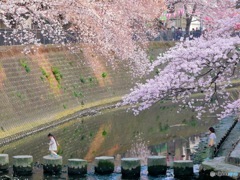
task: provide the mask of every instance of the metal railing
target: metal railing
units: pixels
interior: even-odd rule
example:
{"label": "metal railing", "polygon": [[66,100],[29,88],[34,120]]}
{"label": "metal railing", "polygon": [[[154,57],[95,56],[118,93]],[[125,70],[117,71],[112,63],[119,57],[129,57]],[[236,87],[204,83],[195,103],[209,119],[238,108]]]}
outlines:
{"label": "metal railing", "polygon": [[[32,41],[21,38],[21,36],[24,36],[24,33],[32,33],[34,36],[38,41],[38,43],[45,44],[56,44],[53,38],[47,37],[48,36],[43,36],[40,30],[36,30],[20,31],[16,32],[18,33],[13,33],[14,30],[12,29],[0,29],[0,46],[4,46],[19,45],[25,44]],[[66,34],[66,38],[62,41],[66,43],[69,42],[76,43],[77,41],[74,34],[69,32]],[[18,38],[15,37],[18,36]]]}
{"label": "metal railing", "polygon": [[[21,39],[20,37],[24,35],[24,33],[32,33],[37,38],[39,43],[44,44],[55,44],[54,39],[46,36],[43,36],[40,30],[38,30],[18,31],[17,34],[18,38],[15,38],[16,34],[17,33],[13,33],[13,29],[0,29],[0,46],[4,46],[19,45],[27,43],[31,41]],[[147,34],[146,33],[147,38],[151,41],[179,41],[182,39],[186,38],[186,32],[178,30],[173,31],[169,30],[161,30],[156,37],[151,36]],[[73,43],[80,42],[76,40],[76,36],[73,33],[67,32],[67,37],[62,41],[66,43],[69,42]],[[190,32],[189,39],[200,37],[202,33],[200,30],[195,30],[197,31]],[[137,40],[137,36],[133,36],[133,40]]]}
{"label": "metal railing", "polygon": [[154,38],[154,41],[179,41],[185,39],[187,36],[190,40],[192,39],[200,37],[202,33],[200,30],[192,31],[191,31],[188,36],[185,31],[175,30],[176,31],[167,30],[164,30],[160,31],[158,36]]}

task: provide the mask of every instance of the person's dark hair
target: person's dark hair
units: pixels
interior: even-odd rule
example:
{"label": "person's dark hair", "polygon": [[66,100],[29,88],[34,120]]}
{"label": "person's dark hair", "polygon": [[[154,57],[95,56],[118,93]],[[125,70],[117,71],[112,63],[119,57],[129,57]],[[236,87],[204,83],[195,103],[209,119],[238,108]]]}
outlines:
{"label": "person's dark hair", "polygon": [[210,127],[209,130],[210,131],[213,133],[215,133],[215,129],[212,127]]}
{"label": "person's dark hair", "polygon": [[53,137],[56,142],[56,137],[52,134],[50,133],[49,132],[48,137]]}

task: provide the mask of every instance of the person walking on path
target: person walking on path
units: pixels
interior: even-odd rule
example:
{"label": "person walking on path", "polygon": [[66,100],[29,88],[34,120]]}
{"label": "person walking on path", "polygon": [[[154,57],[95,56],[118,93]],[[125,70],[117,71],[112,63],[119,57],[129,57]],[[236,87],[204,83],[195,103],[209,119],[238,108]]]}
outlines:
{"label": "person walking on path", "polygon": [[216,145],[215,147],[216,143],[216,139],[215,130],[213,127],[210,127],[209,130],[209,134],[208,145],[209,149],[208,153],[209,151],[208,157],[209,159],[213,159],[214,157],[214,156],[216,149]]}
{"label": "person walking on path", "polygon": [[57,152],[58,148],[57,149],[58,144],[55,137],[50,133],[49,132],[48,137],[50,141],[48,144],[49,144],[49,150],[51,154],[51,157],[53,155],[57,156]]}

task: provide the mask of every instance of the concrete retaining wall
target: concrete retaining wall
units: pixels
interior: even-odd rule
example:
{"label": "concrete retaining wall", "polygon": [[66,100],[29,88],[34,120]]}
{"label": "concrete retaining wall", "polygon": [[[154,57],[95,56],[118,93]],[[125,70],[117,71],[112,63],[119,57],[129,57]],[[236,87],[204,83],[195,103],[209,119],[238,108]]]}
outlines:
{"label": "concrete retaining wall", "polygon": [[[58,48],[51,46],[39,49],[38,53],[32,54],[25,56],[21,52],[23,48],[16,46],[10,47],[0,47],[0,98],[2,103],[0,105],[0,137],[2,138],[19,133],[50,122],[83,109],[112,102],[119,100],[122,95],[126,94],[133,85],[127,67],[120,63],[113,69],[108,65],[106,59],[97,55],[86,47],[83,51],[75,54],[70,54],[67,50]],[[155,51],[165,51],[171,44],[166,42],[158,46],[155,43],[151,49]]]}

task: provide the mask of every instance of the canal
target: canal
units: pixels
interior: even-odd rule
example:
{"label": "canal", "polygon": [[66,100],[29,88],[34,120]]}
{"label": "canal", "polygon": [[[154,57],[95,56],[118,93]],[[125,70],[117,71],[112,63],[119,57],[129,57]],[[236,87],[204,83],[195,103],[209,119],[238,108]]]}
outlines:
{"label": "canal", "polygon": [[[72,179],[67,177],[66,167],[63,170],[62,174],[58,176],[43,176],[41,165],[43,156],[48,154],[48,140],[47,136],[49,132],[55,135],[61,147],[61,154],[63,157],[63,163],[66,165],[69,158],[79,158],[88,160],[89,163],[87,179],[121,179],[120,168],[120,159],[123,157],[138,157],[142,158],[142,174],[141,179],[153,179],[147,176],[146,159],[147,155],[163,155],[167,156],[167,162],[170,167],[174,160],[187,160],[192,159],[200,141],[200,137],[204,136],[209,127],[218,121],[213,115],[206,115],[200,120],[195,119],[195,112],[188,109],[184,109],[179,113],[177,113],[178,105],[174,105],[170,103],[158,103],[153,106],[136,117],[124,107],[115,109],[108,109],[91,116],[78,118],[66,123],[21,139],[6,145],[0,148],[0,153],[4,153],[9,154],[11,164],[12,155],[32,155],[35,163],[33,176],[29,177],[23,177],[23,179]],[[108,177],[96,176],[93,173],[93,161],[96,156],[103,156],[101,155],[115,156],[115,173]],[[169,169],[167,174],[164,178],[173,178],[171,169]],[[7,175],[12,176],[11,170]],[[198,171],[196,166],[194,171]]]}

